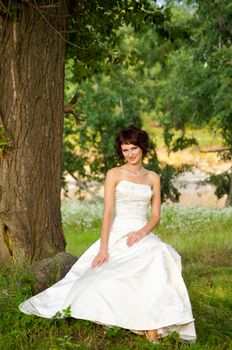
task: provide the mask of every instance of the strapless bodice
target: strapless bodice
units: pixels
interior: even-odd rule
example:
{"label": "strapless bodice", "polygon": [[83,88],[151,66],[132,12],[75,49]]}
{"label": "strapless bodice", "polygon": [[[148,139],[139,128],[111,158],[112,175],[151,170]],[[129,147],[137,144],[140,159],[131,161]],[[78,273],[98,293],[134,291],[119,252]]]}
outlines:
{"label": "strapless bodice", "polygon": [[152,194],[152,190],[150,186],[146,184],[140,184],[136,183],[126,180],[122,180],[116,185],[115,200],[115,220],[130,218],[128,219],[136,219],[145,220],[146,218],[147,211],[150,201]]}

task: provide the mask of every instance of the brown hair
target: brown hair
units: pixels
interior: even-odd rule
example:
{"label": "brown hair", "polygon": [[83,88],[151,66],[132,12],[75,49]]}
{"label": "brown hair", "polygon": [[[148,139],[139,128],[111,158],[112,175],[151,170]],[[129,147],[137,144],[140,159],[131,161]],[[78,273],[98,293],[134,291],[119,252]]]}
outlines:
{"label": "brown hair", "polygon": [[116,151],[120,159],[124,158],[122,152],[121,145],[124,144],[132,144],[137,146],[141,148],[143,152],[143,155],[146,155],[149,145],[149,137],[147,132],[133,125],[130,125],[129,127],[121,129],[118,133],[116,139]]}

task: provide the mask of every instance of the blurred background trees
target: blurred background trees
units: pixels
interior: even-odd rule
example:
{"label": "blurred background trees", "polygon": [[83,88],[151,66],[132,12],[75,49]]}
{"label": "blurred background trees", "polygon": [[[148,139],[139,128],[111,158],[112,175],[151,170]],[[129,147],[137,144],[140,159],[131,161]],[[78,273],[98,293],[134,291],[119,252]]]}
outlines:
{"label": "blurred background trees", "polygon": [[[170,153],[193,146],[198,148],[200,152],[214,151],[220,153],[220,157],[226,160],[231,159],[232,151],[232,120],[230,99],[232,70],[231,61],[231,45],[232,7],[230,1],[215,1],[210,2],[194,1],[173,1],[159,2],[161,12],[156,12],[156,24],[141,25],[139,15],[135,26],[124,24],[116,30],[114,41],[107,46],[108,54],[99,60],[94,56],[84,65],[78,56],[67,55],[66,64],[66,87],[65,92],[67,104],[77,92],[82,94],[73,110],[79,117],[76,123],[72,113],[65,118],[65,129],[63,163],[64,174],[69,173],[78,181],[80,188],[85,189],[89,180],[102,180],[107,169],[118,164],[114,151],[114,139],[118,129],[133,124],[142,126],[150,132],[152,139],[150,159],[145,160],[147,166],[161,174],[162,180],[162,198],[177,201],[180,194],[173,184],[173,179],[188,168],[184,165],[178,168],[157,160],[155,130],[151,125],[159,125],[163,127],[163,135],[166,146]],[[227,204],[231,206],[232,190],[231,169],[220,174],[211,174],[207,180],[216,186],[216,194],[220,199],[224,194],[228,195]],[[206,128],[214,135],[221,135],[224,144],[214,149],[202,149],[193,131]]]}
{"label": "blurred background trees", "polygon": [[[214,150],[219,152],[222,159],[228,160],[232,159],[232,119],[231,92],[232,70],[231,54],[232,6],[230,1],[212,1],[208,2],[196,1],[188,1],[184,2],[170,2],[170,6],[174,6],[176,13],[182,13],[181,19],[185,18],[185,22],[189,29],[190,39],[182,45],[179,50],[170,54],[168,58],[167,68],[168,72],[161,92],[162,98],[161,108],[164,113],[165,140],[168,147],[174,151],[194,144],[198,145],[198,140],[193,137],[186,137],[186,128],[194,129],[207,127],[215,134],[220,133],[223,141],[223,147]],[[211,174],[208,181],[216,186],[216,194],[220,199],[224,194],[228,194],[227,204],[232,205],[232,168],[220,174]],[[176,138],[174,130],[180,130],[182,135]]]}

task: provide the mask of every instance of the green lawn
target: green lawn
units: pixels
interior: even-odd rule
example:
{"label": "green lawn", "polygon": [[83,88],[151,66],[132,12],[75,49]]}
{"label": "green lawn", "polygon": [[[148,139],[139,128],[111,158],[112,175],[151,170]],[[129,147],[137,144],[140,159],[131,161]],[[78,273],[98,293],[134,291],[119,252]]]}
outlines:
{"label": "green lawn", "polygon": [[[185,208],[178,205],[171,207],[164,205],[162,209],[162,220],[156,232],[162,239],[177,249],[182,256],[183,268],[183,275],[188,288],[196,321],[198,340],[195,345],[185,345],[180,343],[176,334],[161,341],[159,345],[153,345],[149,343],[142,337],[119,328],[108,329],[87,321],[79,321],[69,318],[61,320],[48,320],[33,316],[24,315],[18,311],[18,304],[27,296],[31,295],[32,278],[19,267],[13,266],[2,268],[0,275],[0,350],[23,349],[49,349],[53,350],[64,349],[124,349],[154,349],[225,350],[232,349],[232,288],[232,267],[232,209]],[[67,251],[79,255],[93,242],[99,237],[102,211],[102,203],[63,203],[63,224],[67,242]]]}

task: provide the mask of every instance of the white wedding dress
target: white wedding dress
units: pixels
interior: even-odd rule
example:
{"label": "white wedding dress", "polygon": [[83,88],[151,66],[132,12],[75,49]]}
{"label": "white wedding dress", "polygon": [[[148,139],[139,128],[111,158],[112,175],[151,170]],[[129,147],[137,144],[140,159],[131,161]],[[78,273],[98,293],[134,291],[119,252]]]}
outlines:
{"label": "white wedding dress", "polygon": [[193,317],[187,289],[181,275],[181,260],[179,254],[170,246],[161,241],[156,235],[150,233],[129,248],[126,243],[128,233],[142,228],[146,222],[146,216],[152,193],[150,186],[145,184],[139,184],[125,180],[121,180],[116,187],[115,212],[115,217],[112,223],[109,241],[109,261],[96,268],[91,268],[91,262],[99,251],[100,239],[90,246],[73,266],[64,278],[49,288],[25,301],[19,307],[21,311],[27,314],[33,314],[50,319],[59,311],[64,314],[64,310],[70,307],[72,318],[83,319],[110,326],[117,326],[134,331],[156,329],[160,337],[167,335],[171,332],[175,331],[179,333],[181,339],[189,342],[194,341],[196,337]]}

